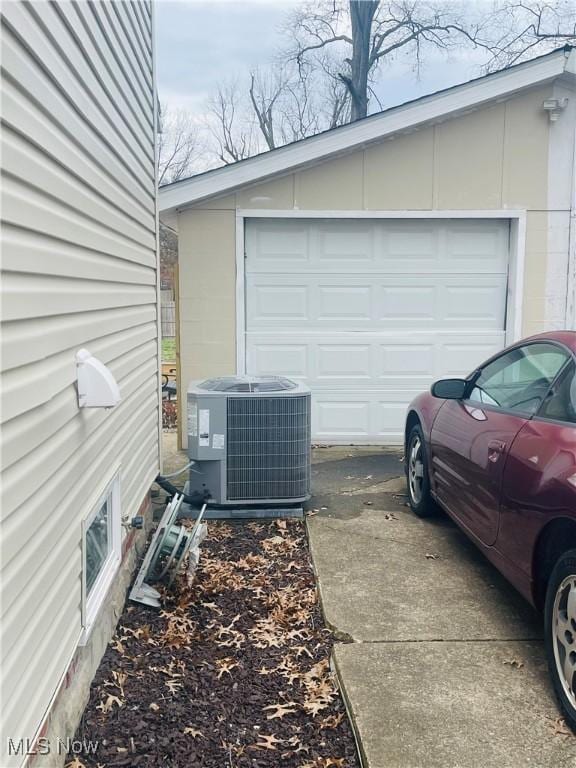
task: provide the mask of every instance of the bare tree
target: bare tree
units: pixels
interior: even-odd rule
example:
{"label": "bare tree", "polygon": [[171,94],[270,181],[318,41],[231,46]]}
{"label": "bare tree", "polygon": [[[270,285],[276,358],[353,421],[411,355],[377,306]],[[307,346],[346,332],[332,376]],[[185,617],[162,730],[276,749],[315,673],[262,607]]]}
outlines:
{"label": "bare tree", "polygon": [[490,71],[511,66],[526,58],[546,52],[563,44],[576,44],[576,6],[572,0],[528,0],[517,2],[513,0],[507,0],[502,2],[495,2],[491,16],[491,21],[486,30],[489,36],[485,43],[491,55],[486,62],[485,71]]}
{"label": "bare tree", "polygon": [[274,107],[282,96],[286,85],[279,70],[272,70],[268,76],[264,76],[258,71],[252,71],[249,92],[251,104],[258,122],[259,127],[268,149],[274,149],[276,145],[275,140],[275,120]]}
{"label": "bare tree", "polygon": [[210,118],[208,124],[208,128],[217,144],[217,155],[220,161],[227,164],[241,160],[250,156],[258,151],[258,143],[255,134],[253,122],[247,117],[247,112],[239,95],[238,81],[219,86],[215,95],[210,99],[209,106]]}
{"label": "bare tree", "polygon": [[[246,98],[239,82],[220,86],[209,104],[210,117],[208,127],[217,144],[217,158],[225,163],[235,162],[265,149],[273,149],[284,144],[304,138],[346,121],[348,100],[346,89],[335,77],[326,78],[322,67],[318,70],[304,65],[298,68],[290,64],[273,65],[266,71],[255,70],[250,75]],[[324,61],[321,65],[328,69],[328,64]]]}
{"label": "bare tree", "polygon": [[576,7],[567,0],[553,2],[494,2],[490,12],[483,6],[481,12],[464,3],[428,2],[421,0],[310,0],[293,14],[291,29],[293,39],[292,58],[300,66],[329,47],[336,48],[340,56],[340,65],[335,76],[345,85],[350,101],[350,119],[354,120],[367,116],[371,84],[379,65],[401,51],[413,55],[418,67],[426,47],[446,50],[465,45],[485,49],[489,57],[487,67],[507,66],[517,61],[536,47],[549,48],[559,41],[576,41]]}
{"label": "bare tree", "polygon": [[294,80],[285,83],[284,98],[280,106],[281,115],[280,126],[280,131],[283,143],[288,143],[299,140],[322,130],[323,124],[322,115],[318,107],[313,86],[307,76]]}
{"label": "bare tree", "polygon": [[158,155],[158,181],[159,185],[173,182],[192,174],[194,164],[200,153],[200,145],[198,128],[194,123],[191,116],[183,110],[172,110],[162,103],[159,108]]}
{"label": "bare tree", "polygon": [[264,76],[259,72],[252,73],[250,87],[250,101],[261,133],[268,149],[307,137],[327,128],[334,127],[342,122],[347,96],[342,86],[334,80],[327,82],[311,67],[291,68],[284,65],[272,67]]}

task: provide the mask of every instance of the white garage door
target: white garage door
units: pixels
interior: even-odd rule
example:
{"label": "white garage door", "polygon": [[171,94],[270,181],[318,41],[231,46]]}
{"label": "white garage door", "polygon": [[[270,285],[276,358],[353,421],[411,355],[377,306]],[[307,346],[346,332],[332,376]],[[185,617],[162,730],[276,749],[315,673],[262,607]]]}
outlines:
{"label": "white garage door", "polygon": [[479,220],[302,220],[248,219],[246,229],[246,366],[249,374],[282,374],[305,381],[313,391],[313,439],[324,442],[387,443],[401,442],[406,408],[411,399],[441,376],[462,375],[505,344],[505,315],[508,256],[508,222]]}

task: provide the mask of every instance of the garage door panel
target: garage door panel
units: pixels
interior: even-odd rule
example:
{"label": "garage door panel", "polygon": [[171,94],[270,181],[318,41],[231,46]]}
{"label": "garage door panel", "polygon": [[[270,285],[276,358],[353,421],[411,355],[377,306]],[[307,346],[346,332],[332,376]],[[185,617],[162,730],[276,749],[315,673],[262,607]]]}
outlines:
{"label": "garage door panel", "polygon": [[505,277],[496,277],[490,280],[473,280],[472,284],[463,281],[459,284],[453,285],[446,285],[439,290],[440,296],[439,301],[442,308],[443,320],[448,323],[457,322],[464,322],[469,326],[475,326],[479,324],[485,329],[496,329],[504,327],[505,319],[505,311],[506,281]]}
{"label": "garage door panel", "polygon": [[498,221],[494,222],[465,222],[452,222],[446,230],[446,262],[453,266],[466,269],[466,262],[471,263],[473,270],[478,273],[487,272],[506,272],[507,268],[509,244],[509,229],[505,222]]}
{"label": "garage door panel", "polygon": [[247,323],[249,331],[264,328],[276,327],[297,329],[309,327],[311,321],[318,328],[369,331],[379,328],[383,330],[432,327],[438,330],[459,329],[464,322],[467,328],[503,329],[506,303],[506,276],[434,275],[427,276],[373,275],[369,279],[351,274],[341,276],[312,274],[304,276],[283,275],[250,275],[247,280]]}
{"label": "garage door panel", "polygon": [[250,253],[255,266],[261,261],[266,267],[267,263],[283,265],[286,260],[299,263],[306,262],[309,257],[309,242],[310,232],[307,223],[292,221],[268,221],[264,220],[259,222],[258,227],[246,227],[246,251]]}
{"label": "garage door panel", "polygon": [[323,272],[356,274],[360,271],[367,274],[382,272],[403,274],[468,272],[472,269],[477,274],[506,273],[508,256],[508,221],[466,221],[450,220],[443,222],[424,220],[345,220],[312,220],[308,223],[297,220],[251,220],[246,229],[246,251],[250,256],[250,273],[298,272],[303,273]]}
{"label": "garage door panel", "polygon": [[330,325],[339,320],[347,327],[351,318],[358,320],[371,320],[373,300],[373,288],[369,285],[353,285],[343,286],[318,284],[313,291],[316,300],[313,307],[317,310],[313,313],[314,319],[327,321]]}
{"label": "garage door panel", "polygon": [[392,376],[415,376],[428,377],[433,375],[436,348],[436,344],[424,344],[414,343],[394,344],[378,343],[376,352],[377,356],[375,373],[378,379],[382,379]]}
{"label": "garage door panel", "polygon": [[300,380],[307,380],[310,369],[308,358],[312,350],[309,344],[277,343],[270,339],[268,343],[255,343],[251,345],[248,357],[248,370],[256,370],[263,375],[281,375]]}
{"label": "garage door panel", "polygon": [[[421,391],[429,387],[431,382],[440,377],[467,375],[482,361],[504,346],[504,332],[495,332],[489,337],[486,333],[440,334],[434,332],[405,334],[328,334],[309,332],[286,331],[281,333],[249,333],[247,351],[247,371],[264,375],[287,375],[305,382],[315,390],[340,389],[395,389],[404,386]],[[299,344],[293,344],[297,336]]]}
{"label": "garage door panel", "polygon": [[318,372],[316,376],[317,380],[331,381],[335,380],[339,382],[365,380],[369,381],[372,377],[372,349],[370,345],[358,343],[352,344],[342,344],[334,343],[330,344],[318,343],[311,345],[311,355],[316,364]]}
{"label": "garage door panel", "polygon": [[310,319],[310,287],[305,285],[291,284],[277,285],[266,283],[254,285],[248,294],[248,308],[247,319],[252,325],[259,323],[266,326],[271,322],[277,322],[283,325],[287,322],[292,322],[299,320],[304,323]]}
{"label": "garage door panel", "polygon": [[505,334],[495,334],[491,342],[485,339],[472,345],[466,342],[448,343],[443,347],[441,360],[439,366],[441,372],[438,377],[457,377],[473,371],[482,361],[487,359],[500,350],[505,346]]}
{"label": "garage door panel", "polygon": [[386,400],[381,394],[374,392],[359,393],[352,395],[341,393],[313,393],[312,402],[313,406],[312,429],[316,439],[331,443],[364,443],[383,442],[393,444],[401,444],[403,440],[405,416],[408,403],[418,394],[418,390],[386,393]]}
{"label": "garage door panel", "polygon": [[387,227],[384,222],[379,227],[383,232],[382,240],[383,246],[379,260],[381,265],[387,268],[392,265],[399,267],[405,273],[409,269],[421,267],[421,263],[430,269],[440,268],[441,262],[441,251],[439,247],[439,240],[441,233],[438,228],[424,222],[420,222],[415,226],[408,228],[404,225],[391,225]]}
{"label": "garage door panel", "polygon": [[370,398],[361,399],[357,396],[353,398],[338,397],[337,395],[325,396],[319,393],[313,396],[315,416],[312,426],[314,434],[322,437],[343,438],[347,436],[356,438],[362,436],[367,438],[371,431],[370,404]]}
{"label": "garage door panel", "polygon": [[351,263],[362,269],[373,264],[375,257],[375,230],[369,223],[344,221],[325,225],[321,223],[311,228],[309,264],[323,268],[335,266],[343,262],[349,268]]}
{"label": "garage door panel", "polygon": [[313,438],[330,442],[401,442],[406,409],[411,399],[440,377],[466,375],[482,361],[505,345],[508,242],[507,221],[361,220],[272,220],[249,220],[246,229],[246,366],[249,374],[287,375],[310,385],[313,395]]}

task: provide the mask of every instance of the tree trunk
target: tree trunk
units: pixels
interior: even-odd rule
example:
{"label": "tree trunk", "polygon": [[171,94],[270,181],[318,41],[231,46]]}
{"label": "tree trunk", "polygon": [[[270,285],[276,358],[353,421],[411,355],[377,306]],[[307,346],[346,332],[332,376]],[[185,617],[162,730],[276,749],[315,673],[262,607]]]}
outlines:
{"label": "tree trunk", "polygon": [[379,4],[379,0],[350,0],[350,13],[352,32],[352,56],[350,60],[350,77],[344,79],[349,90],[351,98],[351,120],[354,121],[366,117],[368,108],[368,79],[370,67],[370,55],[371,35],[373,19]]}

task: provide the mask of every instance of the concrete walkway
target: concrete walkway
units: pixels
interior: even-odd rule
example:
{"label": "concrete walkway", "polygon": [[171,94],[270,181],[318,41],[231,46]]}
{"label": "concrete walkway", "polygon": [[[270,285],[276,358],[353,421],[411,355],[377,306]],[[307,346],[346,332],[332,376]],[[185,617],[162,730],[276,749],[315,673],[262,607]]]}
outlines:
{"label": "concrete walkway", "polygon": [[563,734],[547,675],[539,618],[444,515],[433,521],[421,521],[407,510],[400,453],[385,448],[316,448],[314,454],[312,507],[320,511],[308,520],[309,536],[326,620],[339,639],[334,651],[334,662],[358,738],[365,768],[576,768],[576,737]]}

